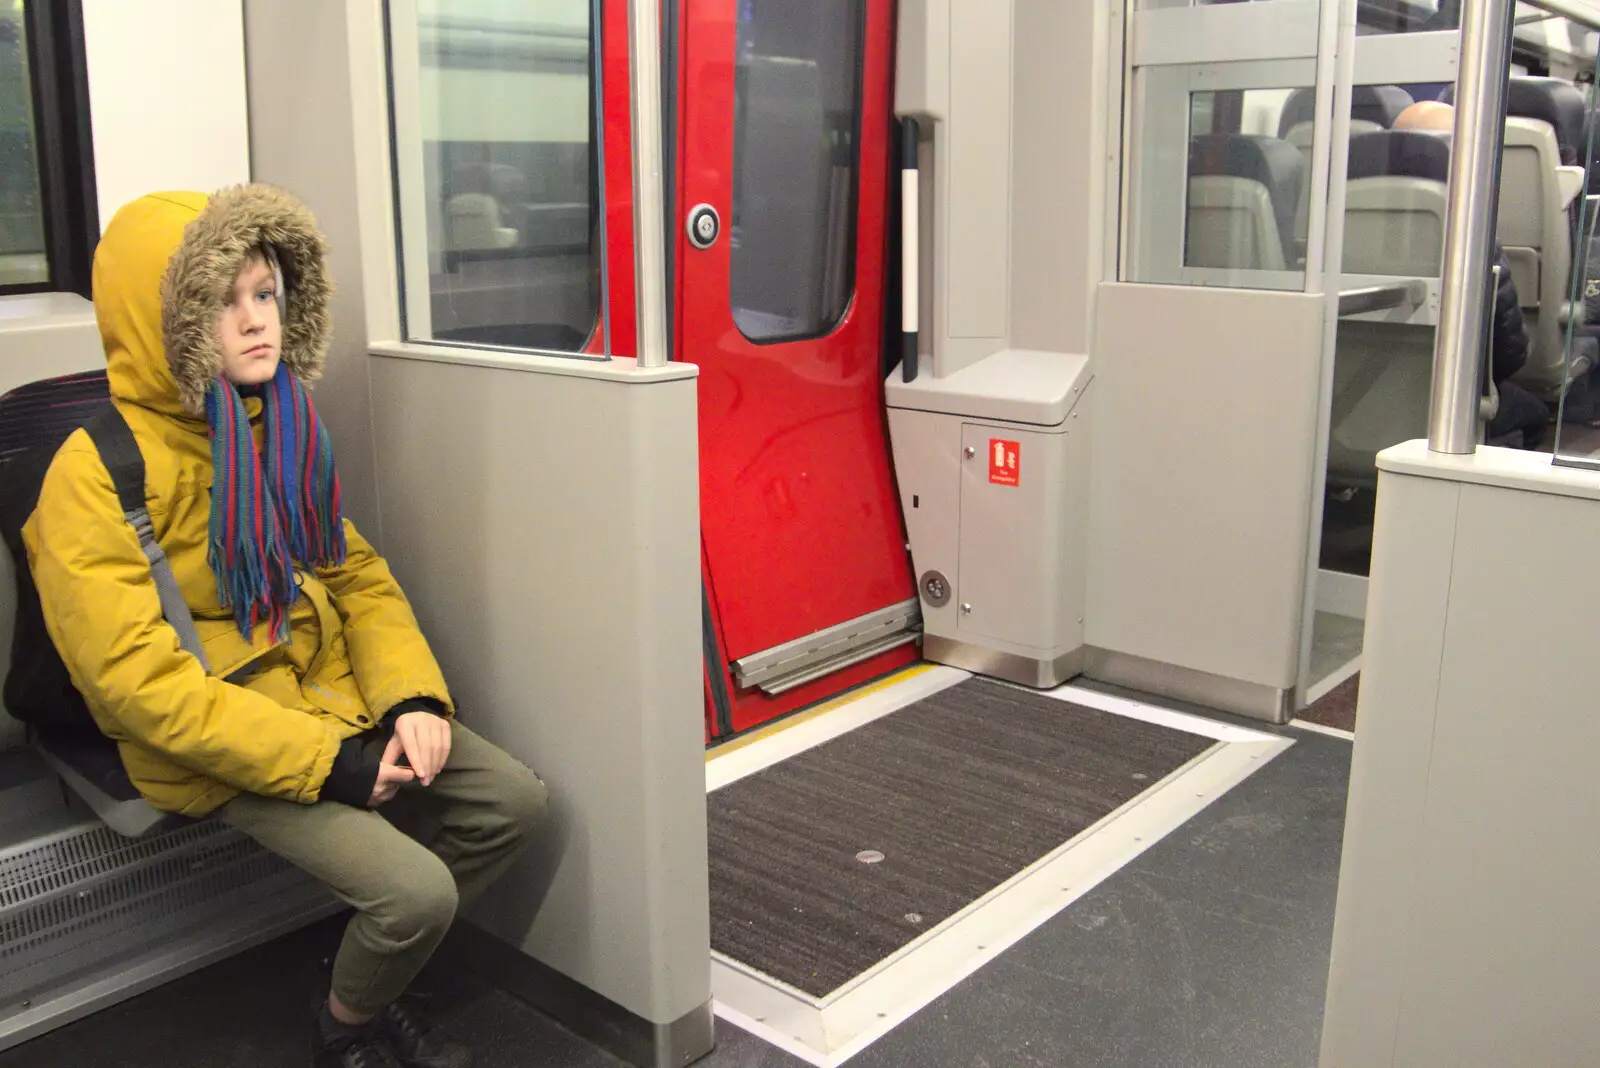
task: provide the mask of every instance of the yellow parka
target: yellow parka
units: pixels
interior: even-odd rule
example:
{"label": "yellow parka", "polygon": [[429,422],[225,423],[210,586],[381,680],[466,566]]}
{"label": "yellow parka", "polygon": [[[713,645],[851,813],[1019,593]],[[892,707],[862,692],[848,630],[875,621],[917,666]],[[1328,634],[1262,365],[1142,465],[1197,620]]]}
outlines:
{"label": "yellow parka", "polygon": [[[346,521],[347,559],[341,567],[298,572],[300,595],[291,608],[289,641],[274,646],[267,627],[257,627],[254,644],[245,640],[219,597],[207,556],[212,458],[203,401],[206,385],[222,370],[215,326],[247,251],[269,243],[278,254],[288,286],[281,356],[291,372],[308,384],[319,376],[330,332],[324,240],[304,205],[280,190],[256,184],[218,194],[164,193],[145,196],[120,210],[104,233],[93,263],[94,302],[107,357],[111,395],[140,445],[146,468],[146,500],[155,531],[195,620],[210,669],[181,649],[175,630],[164,621],[156,588],[136,534],[122,514],[109,474],[85,431],[74,432],[55,457],[23,535],[49,633],[100,728],[117,742],[129,778],[154,807],[198,818],[245,790],[305,804],[317,801],[342,740],[371,728],[400,702],[420,696],[452,709],[445,682],[404,595],[384,562]],[[260,401],[249,398],[246,407],[259,432]]]}

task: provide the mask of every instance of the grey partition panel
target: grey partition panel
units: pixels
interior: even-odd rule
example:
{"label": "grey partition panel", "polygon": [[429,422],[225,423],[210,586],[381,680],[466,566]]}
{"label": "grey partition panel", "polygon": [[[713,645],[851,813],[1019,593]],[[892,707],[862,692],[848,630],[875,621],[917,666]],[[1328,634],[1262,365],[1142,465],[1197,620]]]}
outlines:
{"label": "grey partition panel", "polygon": [[313,396],[330,435],[341,469],[344,512],[382,548],[374,487],[364,304],[367,280],[362,259],[360,194],[357,187],[357,145],[361,143],[352,100],[352,51],[346,5],[318,0],[245,0],[245,14],[252,179],[285,186],[308,204],[329,240],[329,266],[336,285],[330,308],[335,329],[323,375]]}
{"label": "grey partition panel", "polygon": [[1600,475],[1550,468],[1548,458],[1484,448],[1474,457],[1430,458],[1420,440],[1383,453],[1361,693],[1321,1057],[1322,1068],[1552,1068],[1595,1063],[1600,1051],[1600,919],[1592,892],[1600,873],[1593,837],[1600,817],[1600,780],[1594,771],[1600,728],[1594,709],[1593,648],[1600,625],[1600,577],[1582,565],[1600,536]]}
{"label": "grey partition panel", "polygon": [[1148,685],[1171,690],[1175,669],[1192,677],[1201,689],[1181,694],[1266,718],[1281,718],[1296,678],[1310,511],[1324,299],[1317,295],[1177,286],[1105,284],[1098,289],[1094,352],[1099,394],[1092,463],[1086,638],[1102,665],[1149,665],[1160,670]]}
{"label": "grey partition panel", "polygon": [[659,1030],[689,1017],[701,1020],[709,1043],[709,936],[701,685],[699,536],[694,368],[677,365],[654,376],[612,372],[596,378],[515,368],[516,356],[497,367],[374,356],[371,371],[379,492],[390,561],[410,595],[461,707],[461,718],[537,770],[551,785],[554,823],[545,840],[474,911],[477,924]]}

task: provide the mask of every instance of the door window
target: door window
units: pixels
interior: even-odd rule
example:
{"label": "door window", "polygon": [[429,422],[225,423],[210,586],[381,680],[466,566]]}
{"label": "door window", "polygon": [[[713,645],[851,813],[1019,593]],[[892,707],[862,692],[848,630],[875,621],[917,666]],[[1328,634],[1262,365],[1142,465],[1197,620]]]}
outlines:
{"label": "door window", "polygon": [[739,0],[736,48],[734,169],[730,237],[731,274],[730,297],[734,320],[748,340],[764,344],[826,335],[840,322],[853,296],[864,0]]}

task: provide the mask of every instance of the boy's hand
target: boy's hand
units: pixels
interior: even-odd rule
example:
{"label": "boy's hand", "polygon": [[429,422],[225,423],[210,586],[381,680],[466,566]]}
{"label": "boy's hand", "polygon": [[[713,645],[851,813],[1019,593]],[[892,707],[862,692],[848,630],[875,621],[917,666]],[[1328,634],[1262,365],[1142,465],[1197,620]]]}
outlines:
{"label": "boy's hand", "polygon": [[394,734],[388,747],[393,750],[398,742],[417,780],[424,786],[429,786],[447,762],[451,747],[451,727],[447,719],[426,711],[404,713],[395,720]]}
{"label": "boy's hand", "polygon": [[378,773],[371,796],[368,802],[368,808],[375,808],[393,798],[400,787],[409,783],[416,777],[412,770],[396,764],[401,755],[401,747],[397,737],[390,740],[381,759]]}

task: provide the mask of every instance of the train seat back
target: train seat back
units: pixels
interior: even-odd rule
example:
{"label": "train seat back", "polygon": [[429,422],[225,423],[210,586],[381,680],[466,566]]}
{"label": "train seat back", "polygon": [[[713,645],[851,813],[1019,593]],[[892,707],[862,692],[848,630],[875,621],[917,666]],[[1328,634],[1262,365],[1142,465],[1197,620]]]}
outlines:
{"label": "train seat back", "polygon": [[1335,360],[1328,458],[1328,485],[1335,487],[1373,487],[1377,480],[1376,453],[1401,442],[1426,436],[1433,369],[1434,329],[1426,325],[1345,319],[1339,323]]}
{"label": "train seat back", "polygon": [[[1314,128],[1315,90],[1310,88],[1296,89],[1286,101],[1279,123],[1279,136],[1297,148],[1305,161],[1296,213],[1294,233],[1295,246],[1303,256],[1309,233],[1312,169],[1310,165]],[[1357,135],[1390,129],[1400,114],[1415,101],[1406,90],[1394,85],[1353,86],[1351,108],[1350,135],[1353,140]]]}
{"label": "train seat back", "polygon": [[[1449,134],[1387,130],[1353,137],[1350,143],[1343,264],[1345,274],[1438,276],[1441,271],[1450,159]],[[1425,325],[1346,319],[1339,323],[1336,347],[1328,466],[1330,485],[1368,487],[1376,483],[1376,454],[1387,447],[1426,434],[1432,375],[1433,329]]]}
{"label": "train seat back", "polygon": [[1282,139],[1242,134],[1211,134],[1194,138],[1190,143],[1189,190],[1184,264],[1191,266],[1255,270],[1284,270],[1295,263],[1291,242],[1293,215],[1303,167],[1300,153]]}
{"label": "train seat back", "polygon": [[1420,131],[1388,130],[1353,136],[1350,142],[1342,270],[1349,274],[1439,276],[1441,272],[1450,161],[1450,136]]}
{"label": "train seat back", "polygon": [[1569,84],[1553,78],[1513,77],[1509,82],[1496,235],[1511,265],[1512,274],[1528,323],[1531,344],[1528,362],[1516,379],[1547,398],[1560,394],[1566,384],[1565,331],[1568,315],[1572,243],[1571,203],[1581,189],[1580,146],[1585,143],[1586,105],[1581,93]]}

